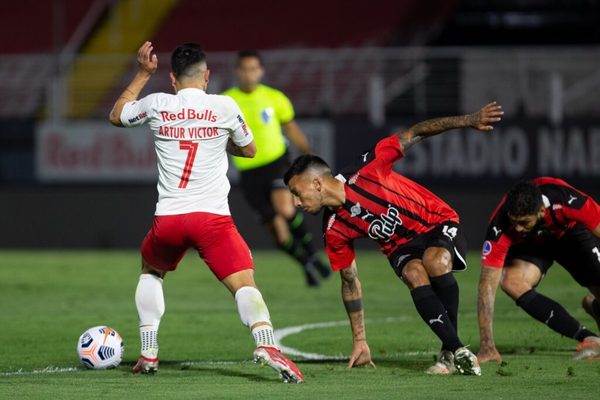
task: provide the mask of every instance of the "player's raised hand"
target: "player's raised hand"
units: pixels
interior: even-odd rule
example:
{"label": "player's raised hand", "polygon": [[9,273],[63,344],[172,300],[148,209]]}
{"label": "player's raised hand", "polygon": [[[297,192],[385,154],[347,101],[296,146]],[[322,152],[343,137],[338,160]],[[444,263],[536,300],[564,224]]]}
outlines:
{"label": "player's raised hand", "polygon": [[482,131],[491,131],[494,129],[493,124],[500,121],[503,114],[502,107],[495,101],[486,105],[477,112],[470,115],[470,126],[475,129]]}
{"label": "player's raised hand", "polygon": [[370,353],[370,348],[365,340],[360,340],[362,341],[355,342],[353,352],[348,363],[347,368],[352,368],[356,366],[370,366],[376,368],[376,364],[372,361]]}
{"label": "player's raised hand", "polygon": [[156,54],[152,54],[153,49],[152,42],[146,41],[138,50],[137,60],[140,70],[150,75],[151,75],[156,71],[158,64],[157,58]]}

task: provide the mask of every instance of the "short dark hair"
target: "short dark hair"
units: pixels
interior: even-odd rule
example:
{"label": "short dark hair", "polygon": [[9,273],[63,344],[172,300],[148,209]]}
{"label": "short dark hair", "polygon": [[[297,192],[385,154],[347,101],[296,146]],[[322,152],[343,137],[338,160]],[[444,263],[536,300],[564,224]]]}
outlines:
{"label": "short dark hair", "polygon": [[262,58],[260,54],[257,50],[242,50],[238,52],[237,60],[237,64],[235,65],[239,66],[241,62],[242,59],[247,58],[256,58],[259,62],[260,65],[263,66],[263,62]]}
{"label": "short dark hair", "polygon": [[190,68],[200,63],[206,62],[206,55],[202,49],[201,46],[195,43],[184,43],[174,50],[171,57],[171,69],[176,78],[182,75],[186,75],[190,73]]}
{"label": "short dark hair", "polygon": [[304,173],[307,170],[312,168],[325,174],[331,175],[331,170],[327,163],[321,158],[317,156],[313,155],[302,155],[295,159],[290,168],[286,172],[284,176],[284,182],[287,186],[289,182],[294,176]]}
{"label": "short dark hair", "polygon": [[525,181],[517,184],[510,189],[506,196],[505,204],[505,208],[509,216],[515,217],[519,217],[537,214],[539,209],[542,204],[542,194],[540,189],[529,181]]}

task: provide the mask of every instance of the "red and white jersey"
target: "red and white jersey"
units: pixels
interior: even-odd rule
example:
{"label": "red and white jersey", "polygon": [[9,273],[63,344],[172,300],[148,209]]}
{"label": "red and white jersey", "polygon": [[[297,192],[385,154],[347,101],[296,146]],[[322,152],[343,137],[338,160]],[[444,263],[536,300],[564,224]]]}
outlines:
{"label": "red and white jersey", "polygon": [[226,147],[229,137],[238,146],[242,147],[251,143],[253,139],[252,132],[245,123],[242,113],[234,100],[226,96],[206,94],[202,89],[186,88],[175,94],[157,93],[149,95],[137,101],[126,103],[121,114],[121,121],[125,127],[133,127],[148,123],[153,133],[158,165],[158,200],[155,215],[171,215],[195,212],[207,212],[222,215],[230,215],[227,197],[231,186],[227,178],[228,161]]}
{"label": "red and white jersey", "polygon": [[512,244],[527,242],[543,243],[549,240],[554,240],[563,236],[566,230],[572,229],[576,223],[581,223],[592,232],[600,223],[600,205],[587,195],[571,186],[561,179],[549,177],[540,177],[529,181],[540,189],[545,210],[542,229],[525,238],[517,233],[510,222],[505,207],[505,195],[491,216],[481,254],[482,265],[488,267],[503,268],[506,256]]}
{"label": "red and white jersey", "polygon": [[325,209],[323,227],[325,242],[325,248],[333,270],[340,270],[350,266],[355,257],[354,240],[365,237],[369,237],[378,243],[381,251],[389,258],[399,246],[407,244],[416,237],[433,229],[438,225],[448,221],[459,222],[458,214],[447,204],[427,189],[405,177],[396,173],[392,169],[393,164],[404,156],[398,137],[394,134],[379,141],[374,148],[363,154],[357,159],[355,164],[345,169],[336,178],[343,182],[346,200],[343,206],[335,210]]}

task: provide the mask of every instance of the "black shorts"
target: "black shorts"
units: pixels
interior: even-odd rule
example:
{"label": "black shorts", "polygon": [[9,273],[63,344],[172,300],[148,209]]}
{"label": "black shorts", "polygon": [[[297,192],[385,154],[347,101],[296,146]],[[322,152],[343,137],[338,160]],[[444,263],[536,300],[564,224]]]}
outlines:
{"label": "black shorts", "polygon": [[271,192],[275,189],[287,189],[282,177],[291,165],[287,151],[283,156],[273,162],[257,168],[240,172],[241,186],[245,197],[249,204],[260,216],[262,222],[265,223],[270,221],[274,218],[275,214],[271,201]]}
{"label": "black shorts", "polygon": [[564,267],[581,286],[600,285],[600,239],[587,229],[583,224],[577,223],[573,228],[568,230],[561,238],[548,240],[541,243],[519,243],[510,247],[505,261],[506,265],[513,259],[519,259],[536,265],[544,275],[555,261]]}
{"label": "black shorts", "polygon": [[402,271],[405,265],[410,261],[414,259],[422,259],[424,253],[427,248],[434,247],[442,247],[448,250],[452,257],[452,267],[453,271],[462,271],[467,268],[466,259],[466,254],[467,246],[466,239],[462,231],[462,227],[457,222],[448,221],[437,226],[433,229],[423,234],[418,235],[409,242],[397,248],[389,258],[389,261],[397,276],[402,277]]}

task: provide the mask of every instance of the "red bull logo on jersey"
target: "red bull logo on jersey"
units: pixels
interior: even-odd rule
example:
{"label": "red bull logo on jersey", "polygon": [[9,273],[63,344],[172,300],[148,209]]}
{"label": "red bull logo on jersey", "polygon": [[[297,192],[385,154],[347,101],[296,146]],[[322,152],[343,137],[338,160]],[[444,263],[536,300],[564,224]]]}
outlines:
{"label": "red bull logo on jersey", "polygon": [[387,214],[381,214],[379,218],[373,220],[369,226],[368,231],[368,235],[373,239],[388,242],[391,238],[395,231],[397,226],[401,226],[403,222],[399,216],[399,210],[389,204]]}
{"label": "red bull logo on jersey", "polygon": [[218,117],[214,114],[212,110],[204,110],[202,111],[191,109],[182,108],[180,112],[176,113],[165,111],[160,111],[160,115],[163,122],[167,122],[179,120],[202,120],[212,122],[216,122]]}

